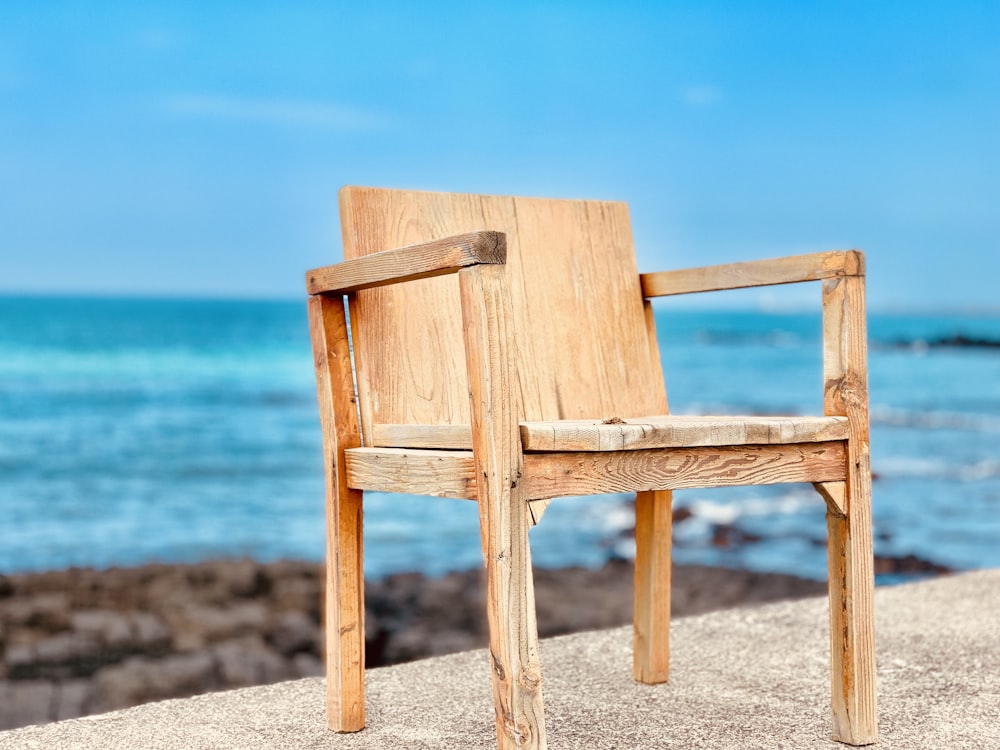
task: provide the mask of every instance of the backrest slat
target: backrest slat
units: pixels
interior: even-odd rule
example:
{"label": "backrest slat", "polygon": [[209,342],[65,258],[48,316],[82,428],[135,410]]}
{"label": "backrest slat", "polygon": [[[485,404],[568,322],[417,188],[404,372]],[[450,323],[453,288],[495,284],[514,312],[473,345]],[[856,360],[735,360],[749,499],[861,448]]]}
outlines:
{"label": "backrest slat", "polygon": [[[507,234],[507,271],[515,318],[517,360],[526,420],[626,418],[666,413],[666,397],[658,360],[647,331],[627,209],[624,203],[485,196],[347,187],[340,194],[345,258],[478,230],[494,230]],[[444,276],[362,291],[352,297],[351,312],[362,419],[368,435],[372,424],[468,424],[470,420],[457,277]]]}

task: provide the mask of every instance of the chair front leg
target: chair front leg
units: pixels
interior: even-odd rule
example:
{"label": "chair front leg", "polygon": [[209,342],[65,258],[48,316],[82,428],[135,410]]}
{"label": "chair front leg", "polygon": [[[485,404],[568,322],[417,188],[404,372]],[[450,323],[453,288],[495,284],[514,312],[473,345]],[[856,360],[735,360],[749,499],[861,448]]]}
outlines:
{"label": "chair front leg", "polygon": [[867,745],[877,741],[876,692],[873,615],[874,587],[872,565],[872,543],[870,513],[871,486],[866,467],[849,467],[850,478],[846,483],[846,513],[840,514],[830,506],[827,513],[831,662],[831,684],[833,727],[832,739],[852,745]]}
{"label": "chair front leg", "polygon": [[358,732],[365,727],[363,547],[362,509],[363,493],[348,487],[343,469],[344,450],[361,445],[354,400],[354,386],[347,335],[347,325],[343,297],[315,295],[309,299],[309,316],[317,382],[326,473],[326,514],[327,536],[325,621],[326,630],[327,718],[330,729],[340,732]]}
{"label": "chair front leg", "polygon": [[511,313],[503,266],[477,266],[459,272],[469,384],[472,428],[482,542],[487,580],[487,608],[490,636],[490,653],[497,736],[500,750],[530,749],[546,749],[539,652],[529,540],[530,518],[523,474],[523,461],[518,424],[522,409],[516,365]]}
{"label": "chair front leg", "polygon": [[823,283],[823,302],[825,414],[848,416],[847,469],[844,486],[820,491],[827,499],[833,739],[853,745],[871,744],[877,740],[876,689],[874,627],[874,587],[871,515],[871,478],[867,378],[867,339],[865,319],[865,281],[862,275],[827,280]]}

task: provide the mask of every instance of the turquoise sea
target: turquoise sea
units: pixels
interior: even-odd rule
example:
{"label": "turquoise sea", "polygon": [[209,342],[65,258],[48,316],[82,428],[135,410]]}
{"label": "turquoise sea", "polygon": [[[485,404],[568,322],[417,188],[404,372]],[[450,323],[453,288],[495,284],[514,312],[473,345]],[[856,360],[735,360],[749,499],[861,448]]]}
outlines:
{"label": "turquoise sea", "polygon": [[[22,298],[0,297],[0,572],[197,560],[227,556],[323,558],[323,484],[318,421],[304,302]],[[914,555],[958,570],[1000,565],[1000,348],[932,345],[955,336],[1000,340],[1000,317],[950,315],[901,316],[871,314],[869,322],[876,553],[883,555]],[[812,413],[822,408],[819,314],[678,309],[665,305],[656,311],[671,408],[678,413]],[[793,573],[819,578],[825,577],[824,505],[809,487],[791,485],[764,488],[679,492],[675,503],[692,514],[676,526],[675,560]],[[481,565],[476,507],[464,501],[371,494],[366,501],[366,565],[369,576],[410,569],[433,574]],[[536,565],[599,565],[610,556],[632,554],[624,532],[632,522],[627,497],[557,499],[531,538]],[[736,541],[720,543],[720,529]]]}

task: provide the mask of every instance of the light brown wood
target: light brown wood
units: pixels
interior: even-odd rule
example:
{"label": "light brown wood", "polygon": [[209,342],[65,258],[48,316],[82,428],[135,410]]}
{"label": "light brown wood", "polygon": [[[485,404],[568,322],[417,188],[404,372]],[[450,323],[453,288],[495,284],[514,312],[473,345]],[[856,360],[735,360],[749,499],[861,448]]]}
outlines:
{"label": "light brown wood", "polygon": [[339,294],[453,273],[463,267],[478,264],[502,264],[506,257],[506,241],[502,232],[476,231],[399,248],[386,249],[363,257],[352,258],[337,264],[307,271],[306,279],[308,294],[328,293]]}
{"label": "light brown wood", "polygon": [[846,493],[847,493],[846,482],[842,481],[836,482],[817,482],[813,483],[814,487],[824,500],[827,506],[828,512],[838,517],[845,517],[847,512]]}
{"label": "light brown wood", "polygon": [[671,576],[672,496],[670,491],[637,492],[635,534],[636,548],[634,582],[633,657],[633,678],[648,685],[666,682],[669,677],[670,650],[669,645]]}
{"label": "light brown wood", "polygon": [[418,450],[395,448],[358,448],[345,452],[346,479],[350,487],[370,491],[391,492],[464,499],[476,499],[476,479],[472,451],[442,450]]}
{"label": "light brown wood", "polygon": [[[340,191],[345,258],[477,230],[503,231],[507,241],[506,269],[513,308],[512,352],[521,381],[523,410],[519,421],[641,416],[662,413],[663,385],[658,359],[651,355],[627,209],[623,203],[554,200],[385,190],[349,187]],[[382,424],[470,424],[457,277],[452,275],[357,291],[351,310],[362,420]]]}
{"label": "light brown wood", "polygon": [[[649,448],[761,444],[785,444],[847,439],[847,417],[707,416],[675,416],[666,415],[605,422],[597,420],[570,420],[547,422],[521,422],[520,431],[523,450],[556,452],[636,450]],[[372,445],[382,447],[472,450],[471,427],[467,425],[393,425],[375,424],[372,430]]]}
{"label": "light brown wood", "polygon": [[[865,348],[863,255],[853,250],[642,276],[637,274],[625,204],[345,188],[340,195],[346,263],[313,273],[309,290],[331,289],[310,302],[328,478],[329,574],[329,712],[331,726],[343,730],[363,726],[363,601],[361,595],[361,489],[472,498],[478,502],[486,574],[491,663],[498,742],[501,750],[546,747],[528,530],[555,496],[637,491],[634,676],[649,683],[668,679],[671,489],[811,481],[827,502],[830,546],[831,660],[834,738],[859,745],[875,739],[869,456]],[[651,304],[643,297],[814,280],[823,282],[825,417],[669,417]],[[505,237],[506,261],[455,236]],[[349,305],[358,399],[351,376],[343,301]]]}
{"label": "light brown wood", "polygon": [[547,747],[542,697],[542,685],[530,550],[528,536],[530,511],[523,478],[524,474],[518,427],[521,388],[513,350],[516,339],[504,267],[476,266],[459,272],[465,350],[467,361],[473,447],[482,543],[487,583],[487,611],[490,635],[490,656],[499,750],[543,750]]}
{"label": "light brown wood", "polygon": [[698,268],[650,273],[641,275],[642,294],[648,298],[700,292],[784,284],[864,274],[864,258],[860,252],[851,250],[824,252],[764,260],[720,265]]}
{"label": "light brown wood", "polygon": [[[533,453],[524,455],[525,482],[529,500],[540,518],[540,501],[556,497],[646,490],[685,489],[790,482],[834,482],[844,476],[846,448],[843,442],[833,442],[792,446],[756,446],[684,448],[606,453]],[[474,460],[470,452],[379,448],[360,448],[348,451],[345,457],[347,480],[352,488],[476,500]]]}
{"label": "light brown wood", "polygon": [[662,364],[657,337],[654,311],[650,300],[644,298],[643,305],[643,311],[650,357],[654,380],[660,384],[655,393],[657,408],[650,414],[664,415],[668,414],[668,403]]}
{"label": "light brown wood", "polygon": [[591,420],[522,423],[520,427],[523,450],[528,451],[573,452],[578,451],[613,451],[676,447],[791,444],[847,439],[847,417],[699,416],[662,416],[603,422]]}
{"label": "light brown wood", "polygon": [[871,484],[866,351],[865,288],[863,277],[847,277],[823,282],[825,414],[848,416],[851,432],[847,442],[846,515],[828,514],[828,540],[833,728],[834,739],[858,746],[877,741],[877,731],[873,611],[874,585],[871,528]]}
{"label": "light brown wood", "polygon": [[606,453],[529,453],[524,455],[525,477],[529,498],[542,498],[623,492],[818,481],[835,481],[843,478],[845,470],[845,447],[843,441],[785,446],[752,446],[663,449]]}
{"label": "light brown wood", "polygon": [[325,612],[327,683],[327,717],[330,728],[339,732],[358,731],[365,727],[363,552],[362,493],[349,487],[344,470],[343,452],[360,445],[344,303],[342,298],[316,296],[309,299],[308,308],[323,438],[323,450],[326,473],[326,522],[327,530],[326,603]]}
{"label": "light brown wood", "polygon": [[374,424],[372,430],[372,445],[378,447],[445,449],[472,450],[472,439],[471,424],[443,425]]}

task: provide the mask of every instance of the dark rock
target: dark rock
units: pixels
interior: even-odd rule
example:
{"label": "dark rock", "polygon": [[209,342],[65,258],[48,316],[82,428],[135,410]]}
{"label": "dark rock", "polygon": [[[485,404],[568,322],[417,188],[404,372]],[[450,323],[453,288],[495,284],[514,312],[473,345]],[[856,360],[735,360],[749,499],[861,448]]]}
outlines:
{"label": "dark rock", "polygon": [[938,575],[954,572],[950,568],[916,556],[912,554],[900,556],[875,556],[874,571],[876,575]]}
{"label": "dark rock", "polygon": [[295,677],[299,678],[324,676],[324,666],[322,661],[318,658],[310,654],[300,653],[295,655],[292,661],[295,673]]}
{"label": "dark rock", "polygon": [[69,627],[71,611],[69,596],[58,592],[47,592],[21,599],[8,599],[0,608],[0,619],[13,626],[24,626],[52,632],[57,632]]}
{"label": "dark rock", "polygon": [[217,664],[219,678],[224,687],[239,687],[271,683],[290,678],[293,673],[291,666],[282,656],[268,647],[262,639],[256,636],[249,636],[238,639],[229,640],[212,647],[212,654]]}
{"label": "dark rock", "polygon": [[90,705],[91,712],[103,712],[155,700],[193,695],[220,687],[216,674],[214,658],[206,651],[168,656],[160,659],[152,659],[145,657],[132,657],[119,664],[106,667],[97,672],[94,679],[94,690]]}
{"label": "dark rock", "polygon": [[5,680],[0,682],[0,730],[33,724],[44,723],[53,720],[52,709],[56,690],[52,682],[45,680]]}
{"label": "dark rock", "polygon": [[276,650],[287,657],[302,652],[320,654],[320,645],[322,634],[318,624],[310,617],[302,612],[291,611],[283,613],[276,618],[271,627],[267,640]]}
{"label": "dark rock", "polygon": [[81,679],[65,680],[55,684],[54,710],[51,719],[58,721],[74,718],[86,714],[87,706],[93,691],[93,683],[89,680]]}

